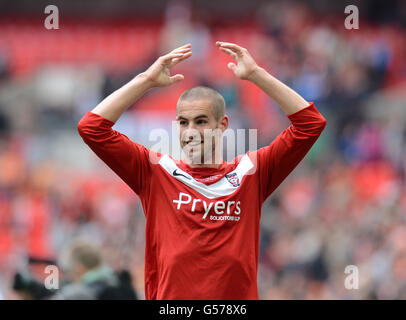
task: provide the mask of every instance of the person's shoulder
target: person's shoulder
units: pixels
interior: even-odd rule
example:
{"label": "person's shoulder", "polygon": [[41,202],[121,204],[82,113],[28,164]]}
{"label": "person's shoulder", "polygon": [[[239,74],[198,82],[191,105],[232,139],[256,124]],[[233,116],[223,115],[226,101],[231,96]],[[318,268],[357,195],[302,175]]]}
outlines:
{"label": "person's shoulder", "polygon": [[233,161],[228,164],[233,167],[235,167],[232,169],[239,167],[243,167],[249,170],[256,167],[258,150],[253,150],[255,151],[248,151],[244,154],[241,154],[236,157],[235,157]]}
{"label": "person's shoulder", "polygon": [[145,154],[148,158],[149,162],[152,164],[158,164],[164,155],[165,154],[163,154],[152,149],[150,149],[146,147],[142,146],[143,149]]}
{"label": "person's shoulder", "polygon": [[94,300],[95,296],[93,292],[90,288],[83,284],[79,283],[72,283],[66,285],[59,290],[53,298],[55,300]]}

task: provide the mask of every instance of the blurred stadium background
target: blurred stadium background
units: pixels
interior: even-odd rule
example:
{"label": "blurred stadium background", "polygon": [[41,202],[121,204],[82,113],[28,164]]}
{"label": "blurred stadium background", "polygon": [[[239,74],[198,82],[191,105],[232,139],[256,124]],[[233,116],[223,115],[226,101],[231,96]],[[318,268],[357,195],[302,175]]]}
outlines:
{"label": "blurred stadium background", "polygon": [[[138,295],[143,298],[144,238],[144,217],[137,196],[95,156],[79,137],[76,126],[81,117],[107,95],[143,70],[161,54],[181,44],[192,42],[193,57],[175,70],[185,74],[186,80],[170,88],[151,91],[126,113],[113,127],[146,146],[153,145],[147,138],[152,128],[168,128],[175,115],[175,103],[182,90],[198,84],[205,84],[219,90],[225,98],[234,128],[258,128],[258,143],[263,147],[289,125],[285,116],[272,101],[252,85],[235,79],[225,65],[230,59],[215,48],[215,40],[234,42],[246,47],[260,64],[316,105],[328,121],[325,131],[304,161],[264,204],[258,280],[260,299],[406,299],[406,189],[405,185],[406,143],[406,3],[402,1],[302,1],[126,1],[0,1],[0,295],[5,299],[19,299],[10,287],[14,272],[25,264],[27,256],[57,258],[62,246],[73,237],[86,237],[100,244],[110,265],[115,268],[126,267],[132,271]],[[357,5],[360,13],[360,30],[344,29],[344,7],[350,4]],[[59,30],[44,29],[44,8],[50,3],[59,7]],[[346,265],[356,265],[359,269],[359,290],[345,290],[344,285]]]}

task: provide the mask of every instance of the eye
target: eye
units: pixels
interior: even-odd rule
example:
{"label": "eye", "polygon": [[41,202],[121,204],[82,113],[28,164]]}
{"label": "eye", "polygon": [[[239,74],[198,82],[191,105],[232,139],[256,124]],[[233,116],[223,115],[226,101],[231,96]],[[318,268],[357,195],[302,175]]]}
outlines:
{"label": "eye", "polygon": [[197,124],[200,125],[206,124],[208,122],[206,120],[200,119],[202,120],[197,120]]}
{"label": "eye", "polygon": [[187,124],[188,123],[184,120],[180,120],[179,122],[180,126],[186,126]]}

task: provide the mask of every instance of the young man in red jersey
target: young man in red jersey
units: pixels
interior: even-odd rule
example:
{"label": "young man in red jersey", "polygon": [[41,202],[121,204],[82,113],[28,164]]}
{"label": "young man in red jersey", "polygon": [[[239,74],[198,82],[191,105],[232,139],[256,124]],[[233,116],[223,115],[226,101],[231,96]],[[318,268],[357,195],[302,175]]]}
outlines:
{"label": "young man in red jersey", "polygon": [[[205,148],[209,141],[204,138],[204,130],[217,129],[223,132],[228,128],[229,119],[224,113],[224,101],[219,93],[209,88],[197,87],[188,90],[180,97],[177,107],[177,119],[180,129],[180,142],[186,156],[184,160],[178,161],[169,156],[152,152],[111,128],[122,114],[127,109],[150,88],[167,86],[183,79],[181,73],[171,76],[170,71],[173,66],[191,56],[191,45],[184,45],[161,57],[147,70],[113,93],[82,118],[78,125],[79,132],[86,144],[140,196],[146,217],[145,291],[146,299],[258,299],[257,276],[261,207],[264,201],[299,163],[317,139],[326,125],[326,121],[313,105],[257,65],[247,50],[235,44],[223,42],[216,42],[217,47],[237,62],[228,64],[228,68],[240,79],[252,82],[277,102],[292,123],[270,145],[238,157],[231,163],[216,161],[215,148]],[[200,161],[209,152],[213,152],[212,161]]]}

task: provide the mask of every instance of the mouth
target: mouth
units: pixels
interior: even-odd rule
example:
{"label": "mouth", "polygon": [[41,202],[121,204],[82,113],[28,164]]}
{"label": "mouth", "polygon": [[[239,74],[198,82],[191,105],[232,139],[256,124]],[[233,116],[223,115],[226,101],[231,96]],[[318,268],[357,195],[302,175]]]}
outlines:
{"label": "mouth", "polygon": [[195,141],[187,142],[185,141],[183,142],[184,146],[188,146],[193,147],[198,146],[204,143],[202,142],[204,141]]}

